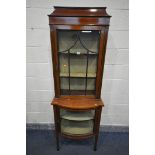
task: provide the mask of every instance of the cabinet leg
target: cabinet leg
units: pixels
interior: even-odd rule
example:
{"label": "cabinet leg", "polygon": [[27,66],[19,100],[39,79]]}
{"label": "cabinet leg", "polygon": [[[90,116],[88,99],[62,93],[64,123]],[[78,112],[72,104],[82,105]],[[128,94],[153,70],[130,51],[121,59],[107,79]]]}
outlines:
{"label": "cabinet leg", "polygon": [[59,135],[60,134],[56,133],[56,147],[58,152],[60,148],[59,147]]}
{"label": "cabinet leg", "polygon": [[95,137],[94,147],[94,151],[98,150],[97,149],[97,145],[98,137],[98,133]]}
{"label": "cabinet leg", "polygon": [[95,137],[94,150],[95,152],[97,149],[97,144],[99,133],[100,121],[101,115],[102,107],[100,107],[96,109],[95,112],[95,116],[94,129]]}
{"label": "cabinet leg", "polygon": [[56,142],[56,146],[58,152],[59,150],[59,139],[60,125],[60,111],[58,107],[57,106],[53,106],[54,114],[55,128]]}

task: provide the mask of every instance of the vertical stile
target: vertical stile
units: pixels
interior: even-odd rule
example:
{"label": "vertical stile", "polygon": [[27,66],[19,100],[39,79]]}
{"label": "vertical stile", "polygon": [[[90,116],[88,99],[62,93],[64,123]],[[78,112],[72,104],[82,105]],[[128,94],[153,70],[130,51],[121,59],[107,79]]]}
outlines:
{"label": "vertical stile", "polygon": [[86,81],[85,86],[85,94],[86,96],[87,88],[87,81],[88,69],[88,61],[89,51],[87,49],[87,58],[86,71],[86,79],[85,83]]}
{"label": "vertical stile", "polygon": [[[99,54],[99,50],[100,42],[100,36],[101,32],[99,31],[97,32],[99,33],[98,40],[98,44],[97,48],[98,52],[97,50],[97,56],[96,57],[98,63]],[[96,92],[96,84],[97,80],[96,82],[97,76],[97,71],[98,65],[96,65],[96,71],[95,84],[95,94]]]}
{"label": "vertical stile", "polygon": [[68,51],[68,65],[69,69],[68,67],[69,71],[69,96],[71,94],[70,89],[70,48]]}

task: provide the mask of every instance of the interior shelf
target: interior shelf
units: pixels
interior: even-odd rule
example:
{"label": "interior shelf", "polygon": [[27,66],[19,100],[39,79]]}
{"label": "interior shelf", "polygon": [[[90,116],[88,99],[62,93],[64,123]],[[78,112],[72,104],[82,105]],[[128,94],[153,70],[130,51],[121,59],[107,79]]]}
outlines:
{"label": "interior shelf", "polygon": [[87,91],[83,90],[71,90],[65,89],[61,89],[61,94],[64,95],[94,95],[95,94],[95,90],[85,90]]}
{"label": "interior shelf", "polygon": [[72,121],[64,119],[62,119],[61,122],[61,132],[65,134],[72,135],[80,135],[89,134],[93,133],[93,120],[83,121]]}
{"label": "interior shelf", "polygon": [[85,111],[79,112],[75,111],[77,112],[73,111],[71,111],[63,109],[62,108],[60,112],[61,118],[74,121],[83,121],[90,120],[94,119],[94,110]]}
{"label": "interior shelf", "polygon": [[[57,52],[60,54],[68,55],[69,54],[74,56],[75,55],[76,56],[85,55],[86,57],[87,53],[76,52],[72,53],[73,52],[68,53],[68,51],[64,51],[66,52]],[[96,52],[92,53],[88,53],[89,57],[90,56],[98,55],[98,53],[94,53]]]}
{"label": "interior shelf", "polygon": [[[70,77],[86,77],[86,73],[70,73]],[[87,73],[87,78],[95,78],[96,77],[96,73]],[[62,73],[61,71],[60,76],[61,77],[69,77],[69,73]]]}

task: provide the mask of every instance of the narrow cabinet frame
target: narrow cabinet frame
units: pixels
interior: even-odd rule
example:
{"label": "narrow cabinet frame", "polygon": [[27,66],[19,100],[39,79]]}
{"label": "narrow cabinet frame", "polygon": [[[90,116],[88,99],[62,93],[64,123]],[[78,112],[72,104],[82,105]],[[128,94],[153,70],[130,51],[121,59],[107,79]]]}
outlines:
{"label": "narrow cabinet frame", "polygon": [[[106,7],[65,7],[55,6],[53,11],[49,16],[48,14],[49,20],[51,45],[53,67],[54,89],[55,95],[52,100],[51,104],[53,107],[54,119],[55,127],[56,147],[58,151],[60,148],[59,144],[60,140],[60,136],[76,140],[82,140],[90,137],[94,137],[94,151],[98,150],[97,149],[97,143],[99,135],[100,124],[102,108],[104,107],[104,103],[101,97],[101,92],[104,67],[107,43],[110,20],[111,16],[106,13]],[[85,78],[86,83],[88,79],[87,75],[88,71],[88,61],[89,53],[91,52],[96,54],[95,56],[96,62],[92,63],[96,68],[94,75],[90,78],[94,77],[95,81],[93,84],[93,92],[91,95],[86,93],[87,89],[87,83],[85,84],[85,94],[82,94],[83,89],[74,89],[80,91],[81,94],[71,94],[70,88],[70,47],[68,52],[69,76],[69,82],[68,80],[69,88],[69,94],[64,94],[61,92],[66,91],[67,93],[67,89],[61,89],[60,72],[60,67],[59,49],[58,42],[59,44],[58,32],[59,30],[76,31],[98,31],[99,34],[92,33],[92,35],[99,36],[97,44],[98,44],[98,48],[96,53],[91,51],[87,48],[83,46],[87,51],[86,55],[87,59],[86,64],[86,77],[82,75],[75,77],[78,78],[80,77]],[[77,130],[73,132],[64,132],[63,127],[64,117],[61,116],[61,110],[66,108],[66,113],[70,111],[74,112],[74,118],[76,113],[76,120],[81,121],[77,113],[82,112],[82,120],[86,121],[84,116],[90,112],[95,111],[94,115],[91,115],[91,120],[86,120],[89,122],[82,122],[89,132],[77,132]],[[77,125],[74,119],[74,125],[72,124],[71,126],[67,125],[67,127],[72,127]],[[79,41],[80,39],[80,32],[76,32],[79,34]],[[71,120],[67,120],[71,125]],[[92,40],[96,43],[92,36]],[[78,128],[81,126],[79,124]],[[80,43],[82,44],[82,40]],[[67,119],[67,117],[64,118]],[[76,53],[71,53],[72,54]]]}

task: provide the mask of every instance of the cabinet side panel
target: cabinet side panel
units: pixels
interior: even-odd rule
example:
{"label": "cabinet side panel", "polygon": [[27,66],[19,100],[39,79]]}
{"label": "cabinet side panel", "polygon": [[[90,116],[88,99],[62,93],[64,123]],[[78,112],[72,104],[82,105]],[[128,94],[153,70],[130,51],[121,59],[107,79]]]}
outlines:
{"label": "cabinet side panel", "polygon": [[100,39],[99,48],[98,63],[97,70],[96,85],[96,98],[100,98],[102,85],[102,81],[104,66],[105,59],[106,49],[107,42],[108,32],[109,27],[107,27],[109,26],[105,27],[101,30]]}
{"label": "cabinet side panel", "polygon": [[51,31],[50,32],[51,41],[52,53],[53,67],[53,73],[54,81],[55,93],[55,97],[59,97],[60,96],[60,92],[59,79],[59,71],[58,62],[57,47],[57,34],[55,29],[53,28],[55,27],[50,27]]}

